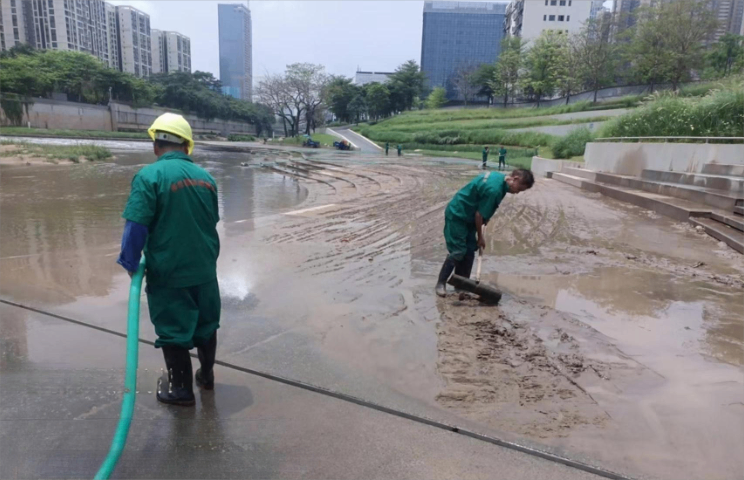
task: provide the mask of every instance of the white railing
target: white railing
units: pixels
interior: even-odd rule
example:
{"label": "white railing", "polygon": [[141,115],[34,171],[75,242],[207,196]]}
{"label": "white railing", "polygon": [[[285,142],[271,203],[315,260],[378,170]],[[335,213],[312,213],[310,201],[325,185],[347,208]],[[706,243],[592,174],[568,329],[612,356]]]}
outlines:
{"label": "white railing", "polygon": [[720,141],[725,141],[744,142],[744,137],[714,137],[692,136],[649,136],[645,137],[605,137],[593,139],[593,141],[599,142],[606,141],[635,141],[640,144],[644,141],[662,141],[665,143],[686,140],[691,140],[700,141],[705,140],[705,143]]}

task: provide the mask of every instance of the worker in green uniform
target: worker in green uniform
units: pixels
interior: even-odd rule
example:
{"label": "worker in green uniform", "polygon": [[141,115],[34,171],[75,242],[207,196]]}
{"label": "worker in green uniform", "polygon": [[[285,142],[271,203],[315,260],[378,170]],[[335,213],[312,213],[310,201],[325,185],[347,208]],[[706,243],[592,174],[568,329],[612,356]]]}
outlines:
{"label": "worker in green uniform", "polygon": [[385,154],[387,157],[388,153],[389,147],[389,142],[386,142],[385,145]]}
{"label": "worker in green uniform", "polygon": [[403,145],[399,144],[397,146],[397,152],[398,156],[401,156],[402,154],[402,146]]}
{"label": "worker in green uniform", "polygon": [[146,291],[150,317],[157,335],[155,347],[162,349],[168,374],[158,381],[156,396],[158,401],[169,404],[188,406],[195,404],[192,381],[192,368],[189,350],[196,346],[201,367],[196,373],[196,384],[209,391],[214,388],[214,366],[221,309],[221,303],[216,268],[220,245],[216,226],[219,220],[216,180],[205,170],[194,164],[190,156],[194,147],[191,127],[181,115],[166,113],[156,119],[148,131],[158,161],[141,169],[133,178],[130,195],[123,214],[126,221],[122,242],[122,250],[118,261],[131,275],[137,268],[144,248],[147,287]]}
{"label": "worker in green uniform", "polygon": [[506,159],[507,150],[501,145],[499,149],[499,170],[501,170],[503,164],[503,168],[506,168],[505,157]]}
{"label": "worker in green uniform", "polygon": [[446,245],[449,253],[440,271],[435,291],[441,297],[446,296],[446,283],[453,273],[469,279],[476,249],[482,251],[486,244],[484,233],[484,227],[496,211],[507,193],[517,194],[532,187],[534,183],[534,177],[531,171],[526,169],[516,169],[508,176],[495,172],[486,172],[478,176],[457,192],[445,209],[445,220],[444,233]]}
{"label": "worker in green uniform", "polygon": [[485,170],[486,168],[489,151],[489,147],[488,146],[484,146],[482,153],[482,169]]}

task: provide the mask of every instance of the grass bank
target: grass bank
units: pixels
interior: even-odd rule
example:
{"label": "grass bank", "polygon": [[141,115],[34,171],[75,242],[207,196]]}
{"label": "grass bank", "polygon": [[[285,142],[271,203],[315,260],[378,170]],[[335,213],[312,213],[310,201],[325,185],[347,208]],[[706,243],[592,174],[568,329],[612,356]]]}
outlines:
{"label": "grass bank", "polygon": [[641,107],[629,113],[611,120],[601,127],[597,137],[677,136],[740,137],[744,134],[744,77],[737,76],[718,83],[717,87],[702,97],[686,97],[668,92],[660,92],[648,98]]}
{"label": "grass bank", "polygon": [[7,136],[34,136],[64,138],[71,138],[132,139],[149,140],[149,136],[144,132],[117,132],[93,130],[75,130],[53,129],[46,129],[19,127],[2,127],[0,130],[0,135]]}
{"label": "grass bank", "polygon": [[3,140],[0,144],[0,159],[6,160],[2,163],[13,164],[46,163],[81,163],[105,160],[112,157],[110,150],[104,147],[93,145],[72,145],[68,146],[50,145],[44,145],[8,140]]}

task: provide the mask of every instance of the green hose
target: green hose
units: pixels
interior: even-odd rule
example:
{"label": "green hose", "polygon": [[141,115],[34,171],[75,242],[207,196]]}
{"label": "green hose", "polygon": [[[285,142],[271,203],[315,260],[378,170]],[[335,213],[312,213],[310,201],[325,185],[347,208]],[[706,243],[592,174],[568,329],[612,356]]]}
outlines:
{"label": "green hose", "polygon": [[145,261],[143,256],[138,268],[131,279],[128,306],[127,333],[126,362],[124,393],[120,418],[117,428],[112,441],[109,453],[95,476],[95,480],[103,480],[108,479],[115,467],[124,449],[134,411],[138,363],[139,317],[141,289],[145,267]]}

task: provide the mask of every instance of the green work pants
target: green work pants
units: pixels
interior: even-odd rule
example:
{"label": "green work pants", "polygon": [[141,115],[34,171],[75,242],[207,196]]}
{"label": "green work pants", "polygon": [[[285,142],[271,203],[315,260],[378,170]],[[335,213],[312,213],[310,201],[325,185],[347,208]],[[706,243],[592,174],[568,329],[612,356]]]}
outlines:
{"label": "green work pants", "polygon": [[445,215],[444,235],[450,258],[458,262],[462,261],[467,255],[472,254],[477,250],[477,244],[475,224],[467,224],[456,217],[452,217]]}
{"label": "green work pants", "polygon": [[155,343],[157,348],[167,345],[172,346],[177,346],[188,349],[205,345],[219,327],[221,304],[218,282],[216,279],[210,282],[192,287],[176,288],[148,285],[146,290],[150,317],[158,337]]}

